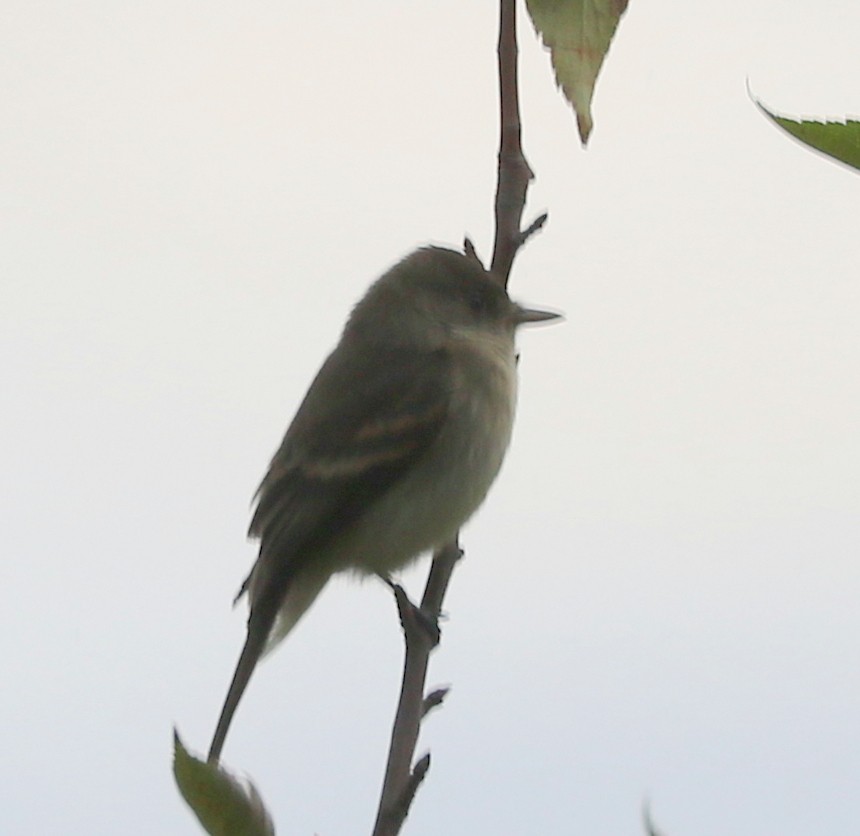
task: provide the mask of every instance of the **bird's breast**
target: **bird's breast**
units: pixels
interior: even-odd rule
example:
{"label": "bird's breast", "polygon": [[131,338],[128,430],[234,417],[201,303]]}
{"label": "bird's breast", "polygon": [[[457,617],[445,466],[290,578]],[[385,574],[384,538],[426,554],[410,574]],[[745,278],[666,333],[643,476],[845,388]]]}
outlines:
{"label": "bird's breast", "polygon": [[343,562],[362,572],[389,573],[402,567],[423,552],[436,547],[451,539],[482,503],[502,464],[511,436],[516,396],[516,372],[512,344],[484,347],[477,354],[456,357],[452,367],[451,391],[448,412],[442,428],[424,456],[387,491],[356,524],[345,542]]}

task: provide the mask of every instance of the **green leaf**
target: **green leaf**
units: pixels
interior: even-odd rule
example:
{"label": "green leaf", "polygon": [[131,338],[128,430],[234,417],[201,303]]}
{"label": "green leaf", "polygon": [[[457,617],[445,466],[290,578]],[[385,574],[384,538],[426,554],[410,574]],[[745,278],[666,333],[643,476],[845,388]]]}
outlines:
{"label": "green leaf", "polygon": [[536,30],[549,51],[557,82],[576,113],[579,133],[582,144],[586,144],[593,125],[591,103],[597,77],[621,16],[626,9],[628,0],[527,0],[527,7]]}
{"label": "green leaf", "polygon": [[771,120],[797,140],[830,157],[851,167],[856,170],[860,170],[860,120],[835,121],[796,120],[776,115],[756,100],[756,104]]}
{"label": "green leaf", "polygon": [[222,767],[199,760],[188,753],[174,729],[174,776],[181,794],[210,836],[275,836],[274,826],[257,790],[248,782],[246,787]]}

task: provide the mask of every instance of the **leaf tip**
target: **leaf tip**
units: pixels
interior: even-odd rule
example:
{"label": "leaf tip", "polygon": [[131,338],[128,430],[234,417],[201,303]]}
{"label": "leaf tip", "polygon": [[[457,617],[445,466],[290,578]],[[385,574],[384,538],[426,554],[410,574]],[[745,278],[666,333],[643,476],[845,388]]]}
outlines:
{"label": "leaf tip", "polygon": [[590,134],[593,127],[593,122],[589,108],[582,112],[577,111],[577,125],[582,147],[586,148]]}

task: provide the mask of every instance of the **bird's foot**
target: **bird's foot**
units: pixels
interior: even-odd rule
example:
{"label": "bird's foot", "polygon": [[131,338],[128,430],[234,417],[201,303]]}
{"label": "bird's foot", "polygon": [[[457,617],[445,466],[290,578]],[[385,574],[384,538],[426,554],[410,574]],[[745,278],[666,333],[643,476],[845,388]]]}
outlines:
{"label": "bird's foot", "polygon": [[437,618],[411,601],[402,586],[387,576],[380,576],[385,583],[389,586],[394,594],[402,627],[407,638],[418,634],[433,647],[439,644],[441,634]]}

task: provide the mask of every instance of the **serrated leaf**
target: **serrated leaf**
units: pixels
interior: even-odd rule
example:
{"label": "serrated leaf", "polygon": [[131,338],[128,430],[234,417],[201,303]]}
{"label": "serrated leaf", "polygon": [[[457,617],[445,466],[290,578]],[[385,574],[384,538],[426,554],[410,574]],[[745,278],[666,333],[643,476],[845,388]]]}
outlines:
{"label": "serrated leaf", "polygon": [[527,7],[536,30],[549,51],[557,82],[576,113],[578,129],[582,145],[586,144],[593,126],[591,103],[596,80],[621,16],[627,8],[628,0],[527,0]]}
{"label": "serrated leaf", "polygon": [[206,831],[211,836],[274,836],[275,832],[273,823],[256,788],[249,782],[242,783],[220,766],[201,761],[189,754],[174,730],[174,776],[180,792]]}
{"label": "serrated leaf", "polygon": [[835,121],[797,120],[776,115],[756,100],[759,108],[780,127],[800,142],[856,170],[860,170],[860,121],[855,120]]}

